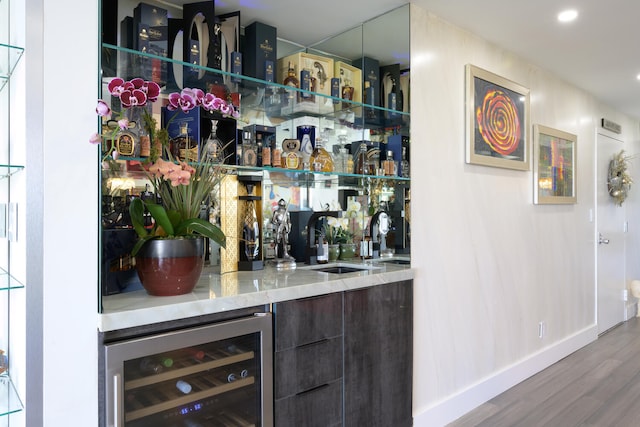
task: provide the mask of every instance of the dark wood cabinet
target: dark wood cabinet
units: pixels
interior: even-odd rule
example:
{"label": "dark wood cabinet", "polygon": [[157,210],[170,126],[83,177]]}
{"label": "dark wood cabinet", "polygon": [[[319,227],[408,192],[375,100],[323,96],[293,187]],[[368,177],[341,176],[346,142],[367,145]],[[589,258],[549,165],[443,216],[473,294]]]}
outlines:
{"label": "dark wood cabinet", "polygon": [[341,293],[324,295],[274,304],[274,411],[274,425],[280,427],[316,426],[323,427],[342,425],[342,382],[343,358],[342,331],[343,297]]}
{"label": "dark wood cabinet", "polygon": [[297,426],[336,426],[399,427],[412,425],[412,324],[413,320],[411,280],[274,304],[274,399],[274,419],[276,427]]}
{"label": "dark wood cabinet", "polygon": [[411,426],[413,422],[412,417],[412,281],[400,282],[345,292],[344,303],[344,404],[345,426],[393,427]]}

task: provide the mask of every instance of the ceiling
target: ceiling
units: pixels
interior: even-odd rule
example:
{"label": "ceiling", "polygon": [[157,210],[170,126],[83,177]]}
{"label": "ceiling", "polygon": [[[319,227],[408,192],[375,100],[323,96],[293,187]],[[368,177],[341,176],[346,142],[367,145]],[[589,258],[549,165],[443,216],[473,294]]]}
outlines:
{"label": "ceiling", "polygon": [[[640,120],[640,81],[635,78],[640,72],[640,58],[636,59],[640,37],[640,2],[632,0],[543,0],[529,1],[497,0],[414,0],[413,3],[455,25],[465,29],[520,56],[527,61],[551,72],[566,81],[592,94],[600,101]],[[361,1],[325,0],[319,3],[312,2],[301,7],[298,0],[216,0],[216,14],[241,9],[243,26],[257,20],[277,27],[279,37],[308,46],[407,3],[407,0],[368,0],[364,9]],[[564,8],[578,9],[578,19],[572,23],[561,25],[556,20],[557,14]],[[391,30],[383,27],[382,32]]]}

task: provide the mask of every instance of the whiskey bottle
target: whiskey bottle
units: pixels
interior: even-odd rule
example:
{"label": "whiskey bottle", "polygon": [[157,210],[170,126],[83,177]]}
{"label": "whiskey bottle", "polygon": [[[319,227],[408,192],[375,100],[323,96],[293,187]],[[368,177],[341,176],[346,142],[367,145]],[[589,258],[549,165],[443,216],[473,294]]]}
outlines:
{"label": "whiskey bottle", "polygon": [[188,162],[194,162],[198,160],[198,144],[190,137],[188,130],[188,123],[185,122],[180,124],[180,131],[178,136],[172,139],[170,145],[172,154],[176,160]]}
{"label": "whiskey bottle", "polygon": [[405,178],[409,178],[410,176],[410,166],[409,162],[407,158],[407,147],[403,146],[402,149],[402,159],[400,163],[400,172],[402,177]]}
{"label": "whiskey bottle", "polygon": [[[283,84],[285,86],[289,86],[295,88],[300,88],[300,82],[296,76],[295,69],[291,62],[289,62],[288,67],[287,77],[284,79]],[[286,90],[286,98],[290,104],[295,98],[297,91],[293,90]]]}
{"label": "whiskey bottle", "polygon": [[393,151],[389,150],[386,153],[386,158],[382,163],[382,168],[385,176],[396,176],[397,174],[397,166],[395,161],[394,160],[393,155]]}
{"label": "whiskey bottle", "polygon": [[315,98],[316,84],[317,80],[308,69],[303,69],[300,73],[300,87],[303,91],[299,92],[299,102],[315,102]]}
{"label": "whiskey bottle", "polygon": [[324,147],[324,140],[320,137],[316,137],[316,144],[310,156],[309,160],[312,171],[333,172],[335,167],[333,159],[331,155]]}
{"label": "whiskey bottle", "polygon": [[258,134],[258,146],[262,145],[261,153],[262,161],[261,166],[271,166],[272,161],[271,158],[271,145],[269,141],[265,139],[264,141],[262,138],[262,134]]}
{"label": "whiskey bottle", "polygon": [[277,168],[282,167],[281,157],[282,153],[281,147],[280,149],[275,138],[273,138],[273,143],[271,157],[272,167]]}

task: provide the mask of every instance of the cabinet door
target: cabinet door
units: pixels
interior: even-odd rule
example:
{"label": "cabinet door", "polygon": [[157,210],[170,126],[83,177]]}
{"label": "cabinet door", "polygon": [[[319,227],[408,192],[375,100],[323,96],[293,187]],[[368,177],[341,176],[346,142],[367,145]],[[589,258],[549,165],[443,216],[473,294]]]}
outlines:
{"label": "cabinet door", "polygon": [[342,425],[342,393],[341,380],[321,386],[274,402],[274,425],[278,427],[337,427]]}
{"label": "cabinet door", "polygon": [[283,302],[274,304],[275,322],[274,330],[275,342],[275,351],[280,351],[290,348],[342,335],[342,293],[335,293],[326,295]]}
{"label": "cabinet door", "polygon": [[351,291],[345,293],[344,367],[345,426],[388,427],[412,426],[412,280]]}

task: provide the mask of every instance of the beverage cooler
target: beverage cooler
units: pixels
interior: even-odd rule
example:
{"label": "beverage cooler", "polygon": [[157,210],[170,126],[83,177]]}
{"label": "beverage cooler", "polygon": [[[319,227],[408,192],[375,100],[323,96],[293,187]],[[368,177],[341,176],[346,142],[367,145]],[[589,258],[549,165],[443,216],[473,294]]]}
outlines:
{"label": "beverage cooler", "polygon": [[105,410],[106,425],[110,427],[164,427],[273,426],[272,326],[270,313],[258,313],[253,316],[108,344],[104,346],[106,402]]}

